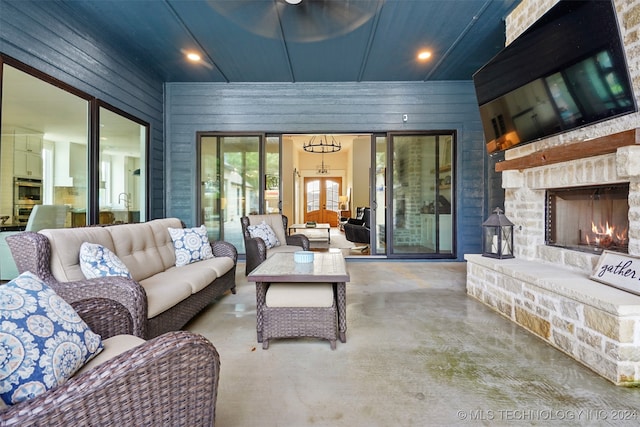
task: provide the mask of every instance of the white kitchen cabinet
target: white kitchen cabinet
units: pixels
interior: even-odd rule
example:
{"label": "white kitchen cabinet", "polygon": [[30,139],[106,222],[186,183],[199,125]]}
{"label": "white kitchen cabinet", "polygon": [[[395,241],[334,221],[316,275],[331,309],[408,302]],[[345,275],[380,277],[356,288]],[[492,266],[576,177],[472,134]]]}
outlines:
{"label": "white kitchen cabinet", "polygon": [[23,178],[38,179],[42,179],[42,171],[43,167],[42,158],[42,138],[38,136],[28,135],[15,135],[14,142],[14,176]]}

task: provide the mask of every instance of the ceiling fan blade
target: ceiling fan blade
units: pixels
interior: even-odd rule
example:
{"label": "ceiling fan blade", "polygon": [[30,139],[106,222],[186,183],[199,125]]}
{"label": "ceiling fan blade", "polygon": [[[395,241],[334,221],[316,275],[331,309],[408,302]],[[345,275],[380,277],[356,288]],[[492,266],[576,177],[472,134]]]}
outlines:
{"label": "ceiling fan blade", "polygon": [[346,34],[358,28],[372,18],[380,9],[385,0],[303,0],[298,4],[290,4],[283,0],[208,0],[209,4],[219,13],[248,31],[269,38],[284,38],[289,41],[296,42],[312,42],[324,40]]}

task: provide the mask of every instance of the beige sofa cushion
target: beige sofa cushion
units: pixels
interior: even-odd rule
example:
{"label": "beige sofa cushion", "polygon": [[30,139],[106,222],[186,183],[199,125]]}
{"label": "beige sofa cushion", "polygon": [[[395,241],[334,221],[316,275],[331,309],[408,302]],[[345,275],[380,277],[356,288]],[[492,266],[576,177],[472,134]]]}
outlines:
{"label": "beige sofa cushion", "polygon": [[46,229],[38,232],[47,237],[50,243],[51,249],[51,271],[54,277],[59,281],[66,282],[86,279],[80,268],[79,261],[79,256],[80,248],[83,242],[97,243],[104,246],[115,253],[114,243],[111,236],[107,228],[99,227],[80,227],[82,228],[64,229]]}
{"label": "beige sofa cushion", "polygon": [[144,343],[146,341],[141,338],[131,335],[117,335],[104,340],[103,341],[103,350],[97,355],[89,361],[73,375],[76,376],[81,374],[115,357],[126,351],[127,351]]}
{"label": "beige sofa cushion", "polygon": [[127,267],[134,280],[140,282],[175,265],[175,253],[174,246],[168,231],[169,227],[181,227],[180,221],[175,218],[165,218],[138,224],[126,224],[105,228],[110,232],[115,249],[115,253]]}
{"label": "beige sofa cushion", "polygon": [[[144,289],[147,297],[148,311],[147,317],[152,318],[161,313],[174,306],[178,303],[192,295],[192,288],[185,276],[180,276],[176,279],[171,277],[171,273],[163,272],[152,276],[139,282]],[[213,281],[213,276],[210,282]]]}
{"label": "beige sofa cushion", "polygon": [[170,308],[179,302],[200,291],[209,285],[217,278],[225,274],[234,267],[233,260],[227,257],[220,257],[200,261],[179,267],[174,266],[163,272],[157,274],[139,282],[147,294],[148,306],[148,318],[151,318]]}
{"label": "beige sofa cushion", "polygon": [[[281,246],[282,245],[286,245],[286,230],[284,230],[282,219],[282,215],[278,214],[264,214],[262,215],[248,215],[250,225],[258,225],[263,221],[271,227],[275,234]],[[271,248],[271,250],[275,248]]]}

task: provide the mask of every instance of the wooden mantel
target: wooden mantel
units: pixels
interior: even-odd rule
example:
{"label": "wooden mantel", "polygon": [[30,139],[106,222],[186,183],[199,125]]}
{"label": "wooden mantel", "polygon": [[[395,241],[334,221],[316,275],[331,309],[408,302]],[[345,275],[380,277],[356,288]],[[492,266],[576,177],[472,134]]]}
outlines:
{"label": "wooden mantel", "polygon": [[619,147],[640,144],[640,128],[636,128],[618,133],[605,136],[585,141],[579,141],[565,145],[548,148],[525,156],[497,163],[495,167],[496,172],[501,172],[507,170],[519,170],[552,164],[600,155],[614,153]]}

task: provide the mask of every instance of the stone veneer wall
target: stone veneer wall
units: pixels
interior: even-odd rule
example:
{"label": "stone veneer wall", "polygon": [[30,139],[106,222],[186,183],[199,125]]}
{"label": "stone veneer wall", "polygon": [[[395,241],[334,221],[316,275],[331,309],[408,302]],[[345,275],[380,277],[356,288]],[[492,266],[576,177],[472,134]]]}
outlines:
{"label": "stone veneer wall", "polygon": [[[545,189],[615,182],[630,181],[630,238],[629,253],[640,256],[640,178],[625,176],[626,171],[618,174],[615,154],[517,171],[503,171],[503,187],[505,191],[505,214],[516,224],[515,231],[514,251],[516,256],[570,266],[585,271],[590,271],[594,264],[594,256],[549,248],[544,245],[544,203]],[[508,150],[505,154],[506,159],[517,158],[546,148],[577,143],[581,141],[640,127],[640,113],[635,113]],[[626,56],[636,100],[640,105],[640,0],[613,0],[618,14],[619,24],[626,51]],[[557,2],[556,0],[524,0],[506,19],[507,42],[512,41]],[[640,156],[635,150],[622,149],[628,155],[635,157]],[[636,161],[633,157],[626,163]]]}
{"label": "stone veneer wall", "polygon": [[[502,185],[505,190],[505,213],[515,224],[514,252],[516,259],[497,260],[476,255],[464,255],[467,262],[467,293],[618,385],[640,385],[640,297],[588,279],[598,260],[598,256],[545,245],[545,189],[622,182],[629,182],[629,254],[640,255],[640,146],[621,147],[615,153],[533,168],[502,172]],[[640,113],[635,113],[508,150],[505,159],[514,159],[546,148],[567,145],[640,127]],[[636,100],[640,105],[640,0],[614,0]],[[507,42],[512,41],[558,1],[554,0],[525,0],[507,17]]]}

